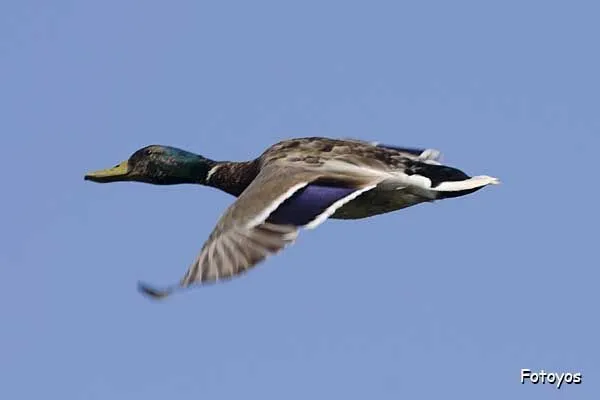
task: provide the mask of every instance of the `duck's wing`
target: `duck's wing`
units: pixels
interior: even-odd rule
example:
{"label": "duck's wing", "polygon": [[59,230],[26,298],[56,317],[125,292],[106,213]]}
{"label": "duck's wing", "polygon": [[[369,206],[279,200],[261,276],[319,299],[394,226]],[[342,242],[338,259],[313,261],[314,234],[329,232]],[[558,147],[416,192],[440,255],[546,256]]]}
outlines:
{"label": "duck's wing", "polygon": [[345,140],[371,145],[377,147],[394,150],[405,154],[407,157],[416,159],[420,161],[425,162],[432,164],[441,164],[442,154],[439,150],[430,148],[420,148],[406,147],[386,144],[375,141],[365,141],[363,140],[350,138]]}
{"label": "duck's wing", "polygon": [[278,252],[296,240],[299,227],[314,228],[335,212],[336,209],[377,185],[380,179],[370,175],[364,177],[332,174],[331,171],[307,170],[303,168],[277,165],[264,167],[256,178],[230,207],[225,212],[205,243],[200,253],[178,285],[161,289],[154,288],[146,284],[139,283],[140,292],[155,298],[163,298],[175,291],[196,284],[205,284],[238,276],[255,266],[269,256]]}
{"label": "duck's wing", "polygon": [[426,149],[421,149],[401,147],[391,145],[383,144],[378,143],[374,142],[376,147],[386,148],[409,154],[416,156],[419,161],[425,162],[433,164],[440,164],[442,157],[440,150],[428,148]]}

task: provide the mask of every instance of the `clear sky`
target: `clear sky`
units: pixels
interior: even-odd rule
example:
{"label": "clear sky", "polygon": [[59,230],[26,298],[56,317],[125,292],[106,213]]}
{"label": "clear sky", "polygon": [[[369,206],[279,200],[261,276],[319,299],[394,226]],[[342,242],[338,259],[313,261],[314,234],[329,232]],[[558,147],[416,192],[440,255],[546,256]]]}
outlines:
{"label": "clear sky", "polygon": [[[368,1],[60,1],[0,1],[0,132],[2,183],[0,222],[0,399],[21,399],[423,399],[593,399],[600,393],[598,219],[597,151],[600,144],[600,55],[598,48],[600,7],[597,2],[564,1]],[[300,236],[296,244],[242,278],[176,296],[163,303],[150,302],[136,291],[137,280],[166,285],[180,279],[232,197],[212,189],[192,186],[160,187],[130,183],[99,185],[83,181],[84,172],[117,164],[138,148],[153,143],[173,145],[217,159],[248,160],[279,139],[301,136],[355,137],[400,145],[439,148],[447,163],[468,173],[498,176],[504,183],[470,195],[360,221],[330,221]],[[583,372],[583,385],[562,386],[519,384],[520,368],[558,372]]]}

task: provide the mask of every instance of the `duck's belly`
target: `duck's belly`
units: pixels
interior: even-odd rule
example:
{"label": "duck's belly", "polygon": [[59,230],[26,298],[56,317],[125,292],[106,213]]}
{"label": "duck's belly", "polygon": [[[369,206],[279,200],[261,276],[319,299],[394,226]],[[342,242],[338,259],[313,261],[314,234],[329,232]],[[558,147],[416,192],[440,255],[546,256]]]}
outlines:
{"label": "duck's belly", "polygon": [[343,206],[334,213],[330,218],[339,219],[360,219],[394,211],[421,203],[434,200],[427,197],[410,192],[406,189],[394,190],[382,190],[377,188],[361,195]]}

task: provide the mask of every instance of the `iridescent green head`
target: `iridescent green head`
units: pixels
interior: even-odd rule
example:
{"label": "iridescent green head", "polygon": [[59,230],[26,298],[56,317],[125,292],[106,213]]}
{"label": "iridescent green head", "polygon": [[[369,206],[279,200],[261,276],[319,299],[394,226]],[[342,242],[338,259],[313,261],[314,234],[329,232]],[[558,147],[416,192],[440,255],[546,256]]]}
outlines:
{"label": "iridescent green head", "polygon": [[133,153],[129,159],[111,168],[97,171],[86,174],[84,179],[99,183],[106,183],[124,181],[134,181],[160,185],[168,185],[188,183],[195,184],[204,183],[211,168],[215,166],[216,162],[193,153],[169,146],[152,145],[140,149]]}

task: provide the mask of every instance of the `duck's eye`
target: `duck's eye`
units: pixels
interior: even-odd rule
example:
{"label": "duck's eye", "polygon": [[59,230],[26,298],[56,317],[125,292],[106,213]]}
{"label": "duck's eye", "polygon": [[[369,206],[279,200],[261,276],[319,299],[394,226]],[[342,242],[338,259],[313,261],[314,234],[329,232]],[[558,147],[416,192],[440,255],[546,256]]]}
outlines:
{"label": "duck's eye", "polygon": [[151,149],[146,149],[144,152],[145,155],[148,156],[152,154],[152,153]]}

